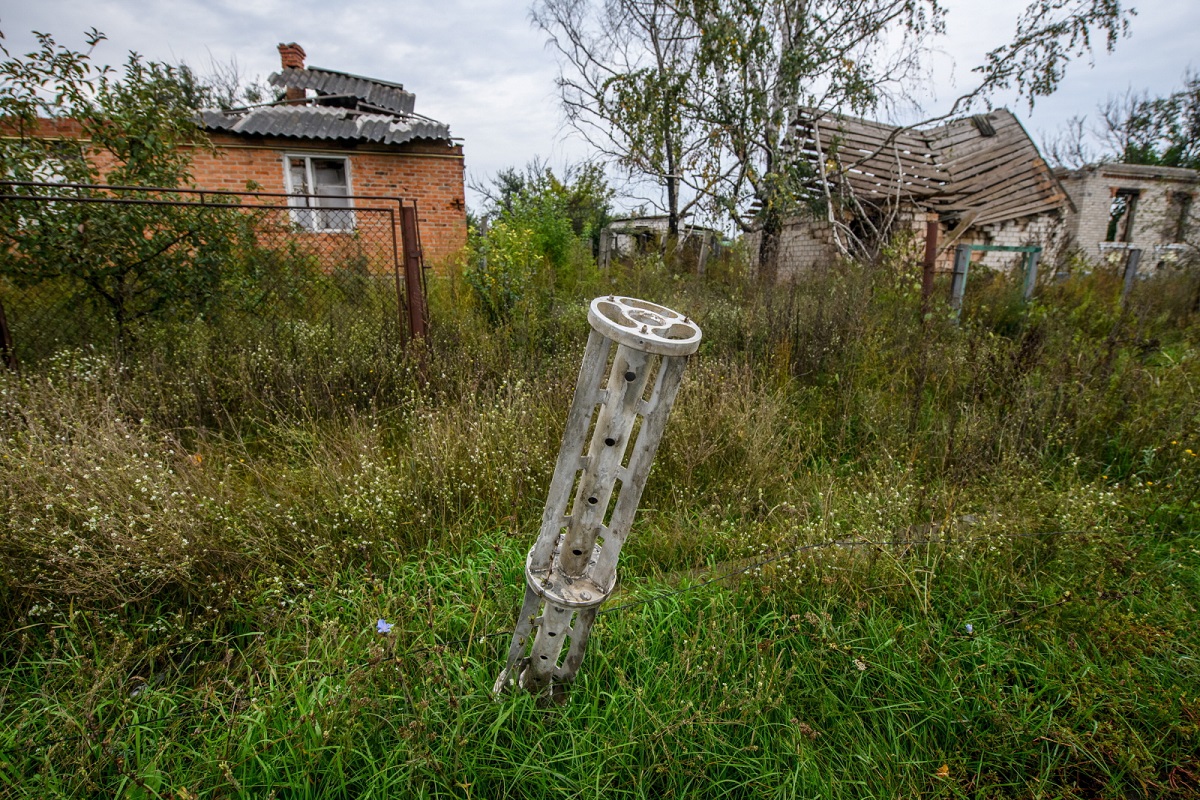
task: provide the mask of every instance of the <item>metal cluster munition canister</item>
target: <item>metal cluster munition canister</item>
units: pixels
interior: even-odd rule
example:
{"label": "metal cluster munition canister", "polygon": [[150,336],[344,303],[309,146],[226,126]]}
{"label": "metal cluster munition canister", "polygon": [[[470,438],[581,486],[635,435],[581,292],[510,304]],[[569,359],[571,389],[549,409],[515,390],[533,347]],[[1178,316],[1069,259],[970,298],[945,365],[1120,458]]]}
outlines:
{"label": "metal cluster munition canister", "polygon": [[493,690],[497,695],[515,684],[530,692],[541,693],[570,682],[578,671],[598,608],[614,590],[618,556],[629,531],[689,355],[695,352],[702,336],[698,326],[682,314],[650,302],[615,295],[593,299],[589,311],[590,332],[537,540],[525,560],[526,592],[506,662]]}

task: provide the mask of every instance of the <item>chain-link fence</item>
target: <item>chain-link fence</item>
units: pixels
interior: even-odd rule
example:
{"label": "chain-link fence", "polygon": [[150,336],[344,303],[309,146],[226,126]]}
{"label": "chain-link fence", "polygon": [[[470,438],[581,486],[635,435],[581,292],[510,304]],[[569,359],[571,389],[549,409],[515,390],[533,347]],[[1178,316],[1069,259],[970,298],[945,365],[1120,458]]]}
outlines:
{"label": "chain-link fence", "polygon": [[126,353],[200,325],[230,343],[280,337],[301,331],[337,338],[348,334],[399,340],[423,332],[427,322],[415,207],[397,198],[295,195],[0,182],[0,353],[10,365],[36,362],[65,347],[114,348]]}

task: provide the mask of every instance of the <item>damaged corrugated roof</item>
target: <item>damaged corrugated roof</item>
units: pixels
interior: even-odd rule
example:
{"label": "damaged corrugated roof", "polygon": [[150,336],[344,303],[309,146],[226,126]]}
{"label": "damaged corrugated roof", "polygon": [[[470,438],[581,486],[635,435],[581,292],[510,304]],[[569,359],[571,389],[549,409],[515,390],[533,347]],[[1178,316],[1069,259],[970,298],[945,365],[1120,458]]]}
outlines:
{"label": "damaged corrugated roof", "polygon": [[1071,201],[1015,116],[1003,108],[981,115],[966,117],[920,131],[827,113],[814,113],[797,125],[797,139],[805,156],[819,169],[824,166],[826,179],[839,193],[852,195],[861,203],[877,205],[904,200],[937,213],[946,220],[970,218],[973,225],[985,225],[1068,207]]}
{"label": "damaged corrugated roof", "polygon": [[314,89],[319,95],[350,95],[380,109],[400,114],[413,114],[415,102],[415,94],[404,90],[402,85],[316,67],[286,68],[269,76],[268,80],[272,85],[282,88]]}
{"label": "damaged corrugated roof", "polygon": [[277,136],[308,139],[353,141],[385,144],[399,144],[416,139],[450,140],[449,127],[443,123],[418,117],[404,117],[388,114],[371,114],[333,107],[309,106],[270,106],[238,112],[229,112],[208,110],[200,112],[204,126],[208,131],[249,135]]}
{"label": "damaged corrugated roof", "polygon": [[224,110],[208,109],[200,112],[202,125],[210,132],[383,144],[399,144],[418,139],[451,141],[449,125],[413,113],[416,97],[400,85],[320,68],[287,68],[270,76],[270,83],[281,88],[310,89],[317,93],[301,102],[279,103],[242,109]]}

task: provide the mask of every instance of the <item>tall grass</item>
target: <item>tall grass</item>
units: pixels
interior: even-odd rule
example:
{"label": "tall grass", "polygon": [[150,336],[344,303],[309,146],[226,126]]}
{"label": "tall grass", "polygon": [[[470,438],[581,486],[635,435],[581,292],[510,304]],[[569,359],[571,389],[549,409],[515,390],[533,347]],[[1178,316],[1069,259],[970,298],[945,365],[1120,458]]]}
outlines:
{"label": "tall grass", "polygon": [[[140,353],[69,350],[24,375],[0,375],[0,779],[15,796],[86,795],[172,796],[563,795],[890,796],[916,794],[1003,796],[1200,793],[1197,734],[1196,535],[1200,522],[1200,332],[1187,275],[1142,285],[1122,310],[1114,277],[1100,273],[1045,288],[1031,308],[1012,308],[1004,281],[977,285],[957,326],[943,305],[922,318],[916,269],[899,259],[879,267],[833,266],[768,294],[732,275],[707,283],[652,263],[530,292],[498,326],[473,309],[460,281],[446,278],[433,287],[434,333],[426,346],[402,346],[371,325],[298,323],[239,340],[210,330],[144,342]],[[476,637],[511,626],[587,330],[585,299],[617,290],[686,310],[706,331],[683,385],[621,564],[621,598],[642,598],[768,553],[833,539],[914,542],[906,546],[801,550],[743,578],[603,617],[567,706],[547,712],[525,697],[496,704],[486,697],[505,639]],[[396,625],[390,637],[372,632],[379,617]],[[467,637],[455,649],[406,653]],[[1086,534],[1033,540],[1030,531]]]}

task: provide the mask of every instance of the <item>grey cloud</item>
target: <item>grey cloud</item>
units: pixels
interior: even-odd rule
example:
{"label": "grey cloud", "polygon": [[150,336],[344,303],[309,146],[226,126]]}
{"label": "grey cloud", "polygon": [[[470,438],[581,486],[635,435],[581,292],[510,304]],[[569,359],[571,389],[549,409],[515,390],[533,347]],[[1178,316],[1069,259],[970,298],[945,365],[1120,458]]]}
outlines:
{"label": "grey cloud", "polygon": [[[564,129],[555,94],[556,62],[543,34],[529,26],[528,2],[487,2],[483,0],[426,0],[343,2],[308,0],[187,0],[148,3],[143,0],[42,0],[38,3],[1,0],[0,24],[12,52],[32,47],[31,29],[48,31],[64,42],[81,48],[83,31],[93,25],[110,36],[95,54],[100,62],[120,63],[131,49],[157,60],[185,61],[203,72],[211,58],[223,63],[235,58],[246,77],[265,76],[279,67],[275,44],[293,40],[305,46],[311,64],[399,82],[417,95],[417,111],[449,124],[454,135],[464,140],[469,172],[477,178],[541,154],[555,162],[585,155],[584,145]],[[1040,102],[1031,116],[1020,105],[1012,105],[1033,130],[1052,130],[1074,114],[1093,113],[1097,103],[1132,86],[1162,93],[1175,86],[1193,56],[1192,33],[1200,28],[1200,4],[1158,4],[1141,7],[1131,38],[1120,42],[1115,56],[1097,53],[1095,67],[1074,63],[1059,94]],[[1023,0],[983,3],[978,0],[948,0],[951,37],[938,43],[948,56],[936,61],[936,99],[923,97],[927,110],[936,111],[956,95],[948,73],[953,61],[958,89],[969,85],[971,68],[987,49],[1011,37]]]}

